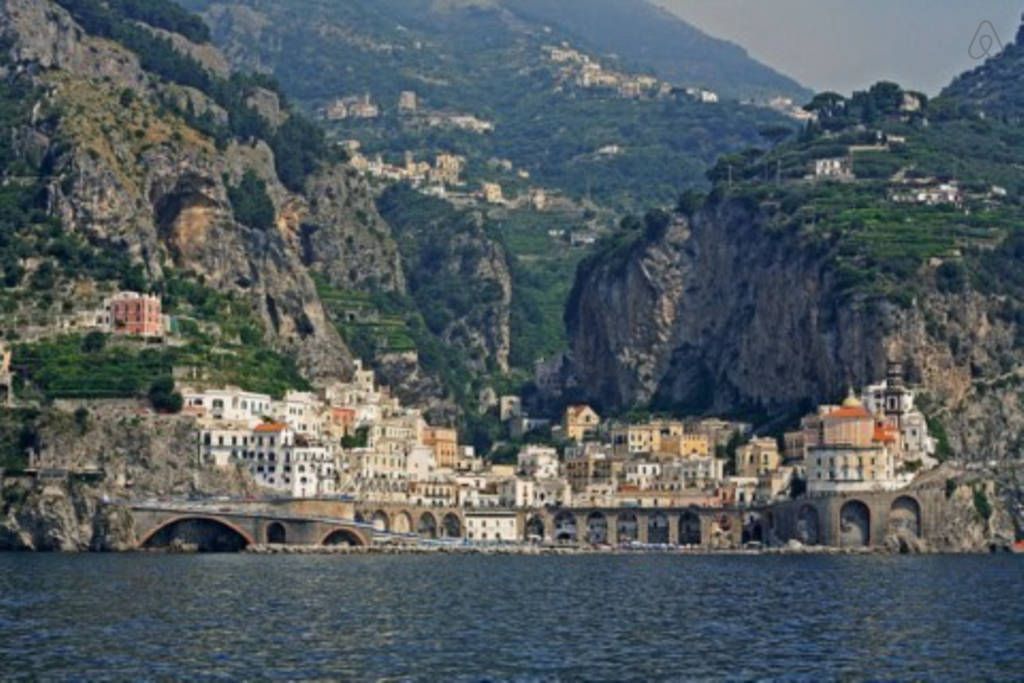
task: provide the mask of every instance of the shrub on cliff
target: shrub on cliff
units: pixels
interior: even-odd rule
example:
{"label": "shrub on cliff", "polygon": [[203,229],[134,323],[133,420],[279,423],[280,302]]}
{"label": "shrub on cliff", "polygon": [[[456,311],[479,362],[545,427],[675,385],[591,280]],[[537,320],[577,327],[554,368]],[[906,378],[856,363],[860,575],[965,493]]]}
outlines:
{"label": "shrub on cliff", "polygon": [[165,376],[154,381],[150,387],[148,394],[149,399],[154,409],[160,412],[171,413],[178,413],[182,409],[183,403],[183,399],[180,393],[174,391],[174,382],[171,377]]}
{"label": "shrub on cliff", "polygon": [[228,186],[228,194],[234,215],[238,222],[250,227],[262,230],[267,230],[273,227],[276,216],[275,207],[267,194],[265,182],[251,170],[246,170],[238,186]]}

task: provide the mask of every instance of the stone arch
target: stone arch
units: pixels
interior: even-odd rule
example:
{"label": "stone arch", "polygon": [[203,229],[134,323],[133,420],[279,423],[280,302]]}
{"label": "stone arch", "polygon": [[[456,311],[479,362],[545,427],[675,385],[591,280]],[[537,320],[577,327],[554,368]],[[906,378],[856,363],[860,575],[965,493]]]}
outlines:
{"label": "stone arch", "polygon": [[462,524],[461,520],[455,512],[450,512],[444,515],[441,528],[443,537],[448,538],[462,538]]}
{"label": "stone arch", "polygon": [[702,542],[702,533],[701,520],[698,512],[692,509],[689,509],[682,512],[679,519],[679,544],[686,546],[699,546]]}
{"label": "stone arch", "polygon": [[545,532],[544,521],[542,517],[538,515],[532,515],[527,521],[525,528],[524,540],[531,541],[543,541],[545,538]]}
{"label": "stone arch", "polygon": [[195,545],[199,552],[238,552],[256,543],[252,536],[232,523],[217,517],[198,515],[182,515],[168,520],[147,533],[139,542],[139,548],[161,548],[168,547],[176,541],[189,545]]}
{"label": "stone arch", "polygon": [[816,508],[810,504],[805,504],[799,510],[796,523],[795,538],[805,545],[816,545],[821,542],[820,525],[820,517]]}
{"label": "stone arch", "polygon": [[918,538],[922,536],[921,527],[921,507],[917,500],[909,495],[901,495],[893,501],[890,507],[888,522],[888,534],[908,533]]}
{"label": "stone arch", "polygon": [[602,545],[608,543],[608,520],[606,515],[599,511],[594,511],[587,516],[586,523],[586,539],[588,543],[596,545]]}
{"label": "stone arch", "polygon": [[412,533],[413,529],[413,524],[411,515],[406,511],[401,511],[394,514],[391,519],[391,523],[389,528],[392,533],[401,533],[405,534]]}
{"label": "stone arch", "polygon": [[761,515],[756,513],[748,513],[743,520],[743,525],[741,533],[741,541],[744,543],[764,543],[765,539],[764,521]]}
{"label": "stone arch", "polygon": [[667,515],[661,511],[653,511],[648,515],[647,522],[648,543],[665,545],[669,543],[669,523]]}
{"label": "stone arch", "polygon": [[557,513],[554,518],[555,536],[555,541],[566,542],[574,542],[578,540],[578,533],[576,516],[572,511],[564,510]]}
{"label": "stone arch", "polygon": [[390,521],[386,512],[382,510],[378,510],[372,514],[371,520],[370,520],[376,531],[386,532],[390,531]]}
{"label": "stone arch", "polygon": [[367,541],[361,534],[354,530],[350,529],[338,528],[330,531],[325,535],[320,544],[324,546],[364,546],[368,545]]}
{"label": "stone arch", "polygon": [[436,517],[431,512],[423,512],[420,516],[417,527],[417,533],[422,536],[432,539],[438,538],[438,525]]}
{"label": "stone arch", "polygon": [[287,541],[287,534],[284,526],[281,522],[275,521],[270,523],[266,526],[265,533],[266,542],[269,544],[285,544]]}
{"label": "stone arch", "polygon": [[617,539],[622,543],[636,542],[639,538],[639,525],[637,513],[628,511],[620,511],[617,515],[616,529],[617,533]]}
{"label": "stone arch", "polygon": [[860,547],[869,546],[871,542],[871,515],[870,510],[866,504],[859,500],[851,500],[843,505],[840,511],[840,525],[839,543],[841,547]]}

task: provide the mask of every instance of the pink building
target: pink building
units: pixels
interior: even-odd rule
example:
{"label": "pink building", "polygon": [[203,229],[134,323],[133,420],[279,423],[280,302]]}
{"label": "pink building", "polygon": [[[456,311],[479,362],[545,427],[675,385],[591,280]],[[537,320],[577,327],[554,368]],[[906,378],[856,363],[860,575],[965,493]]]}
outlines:
{"label": "pink building", "polygon": [[162,336],[164,330],[160,298],[152,295],[143,295],[133,292],[122,292],[109,299],[107,306],[110,316],[111,329],[116,334],[149,337],[155,337]]}

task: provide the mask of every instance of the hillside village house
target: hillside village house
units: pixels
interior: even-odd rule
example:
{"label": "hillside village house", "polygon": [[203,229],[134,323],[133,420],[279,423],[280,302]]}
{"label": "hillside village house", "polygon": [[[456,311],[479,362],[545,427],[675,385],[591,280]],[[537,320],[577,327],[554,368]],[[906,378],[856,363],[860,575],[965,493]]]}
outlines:
{"label": "hillside village house", "polygon": [[134,292],[122,292],[107,300],[105,307],[109,314],[110,326],[114,334],[147,337],[158,337],[163,335],[165,327],[161,309],[161,301],[159,297],[152,295],[141,294]]}
{"label": "hillside village house", "polygon": [[773,438],[756,438],[737,448],[735,456],[735,467],[736,475],[742,477],[757,477],[777,470],[781,464],[781,456],[778,449],[777,441]]}
{"label": "hillside village house", "polygon": [[566,438],[581,443],[586,439],[596,437],[600,424],[600,416],[588,405],[579,404],[567,406],[564,412],[563,421],[564,434]]}
{"label": "hillside village house", "polygon": [[835,157],[818,159],[814,160],[814,177],[818,179],[829,179],[846,180],[854,178],[849,157]]}

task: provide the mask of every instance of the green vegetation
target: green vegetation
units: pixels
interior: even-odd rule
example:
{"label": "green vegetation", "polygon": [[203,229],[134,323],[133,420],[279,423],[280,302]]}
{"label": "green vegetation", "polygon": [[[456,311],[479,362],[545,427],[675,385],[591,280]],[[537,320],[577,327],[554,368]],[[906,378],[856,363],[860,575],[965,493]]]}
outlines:
{"label": "green vegetation", "polygon": [[[557,66],[544,55],[543,46],[575,38],[559,26],[532,16],[539,8],[522,11],[518,2],[508,2],[506,9],[453,7],[439,12],[431,0],[288,1],[248,0],[244,4],[267,19],[256,40],[249,25],[225,15],[213,25],[215,42],[233,47],[244,62],[269,66],[289,95],[311,112],[337,97],[370,94],[383,110],[378,120],[350,119],[331,124],[331,134],[338,139],[358,138],[367,154],[380,152],[396,161],[408,149],[422,159],[442,151],[466,155],[472,181],[489,177],[517,183],[516,174],[497,174],[488,161],[505,158],[530,173],[530,183],[561,190],[576,198],[592,197],[605,206],[633,208],[672,201],[684,185],[705,185],[704,170],[719,154],[757,142],[759,128],[790,123],[773,111],[726,102],[707,106],[681,96],[639,101],[620,98],[616,92],[578,89],[571,81],[561,84]],[[424,109],[471,114],[496,124],[493,133],[481,135],[451,127],[430,126],[422,116],[399,116],[395,108],[400,92],[416,91]],[[188,0],[184,5],[200,12],[214,5],[210,0]],[[608,60],[608,66],[645,72],[643,65],[624,66]],[[621,152],[600,154],[597,150],[618,144]],[[724,79],[743,79],[738,70]],[[747,66],[750,60],[734,55]]]}
{"label": "green vegetation", "polygon": [[169,377],[173,363],[169,353],[158,349],[138,349],[110,346],[100,351],[84,352],[82,336],[69,335],[38,343],[16,345],[13,352],[14,360],[12,364],[26,382],[19,393],[24,396],[38,392],[41,398],[108,398],[142,396],[153,382],[162,377]]}
{"label": "green vegetation", "polygon": [[144,69],[168,81],[195,88],[207,94],[228,112],[229,120],[226,126],[216,123],[210,114],[198,116],[191,110],[178,111],[191,126],[215,139],[221,147],[230,139],[260,138],[268,142],[274,151],[278,177],[285,186],[297,192],[302,190],[307,176],[323,161],[335,158],[325,142],[322,130],[296,112],[292,112],[286,122],[276,129],[248,104],[248,98],[253,89],[262,88],[279,94],[280,90],[274,80],[264,76],[235,74],[226,80],[214,75],[193,58],[175,49],[170,39],[159,36],[137,24],[136,20],[151,23],[156,26],[182,32],[187,36],[202,41],[209,38],[202,21],[171,2],[156,0],[120,0],[113,2],[98,0],[56,0],[91,34],[114,40],[137,54]]}
{"label": "green vegetation", "polygon": [[275,217],[275,207],[267,194],[265,182],[251,170],[246,170],[238,186],[228,186],[228,195],[234,215],[237,221],[247,226],[262,230],[268,230],[274,227]]}
{"label": "green vegetation", "polygon": [[127,340],[111,344],[101,351],[85,352],[81,335],[69,335],[30,344],[15,344],[12,364],[20,377],[15,389],[22,398],[49,400],[60,398],[150,398],[158,409],[174,412],[176,403],[174,392],[158,390],[170,380],[174,366],[195,366],[203,368],[208,378],[215,383],[239,385],[246,390],[264,392],[280,398],[287,389],[308,389],[309,385],[290,359],[267,349],[221,344],[216,346],[195,342],[179,348],[150,347],[143,343]]}
{"label": "green vegetation", "polygon": [[39,417],[39,412],[32,409],[0,409],[0,469],[11,470],[21,470],[28,466],[27,454],[31,449],[39,448],[39,439],[37,425]]}
{"label": "green vegetation", "polygon": [[[933,101],[889,83],[880,83],[847,99],[833,93],[820,94],[807,106],[820,116],[799,138],[768,150],[752,149],[723,157],[708,174],[716,186],[708,199],[712,206],[727,200],[742,202],[768,216],[763,229],[796,236],[803,248],[829,258],[841,296],[864,295],[907,305],[933,281],[923,276],[934,265],[934,286],[942,293],[958,295],[978,279],[995,280],[986,275],[991,262],[1002,259],[1001,271],[1011,266],[992,248],[1013,235],[1019,226],[1024,188],[1017,161],[1024,146],[1024,129],[1004,122],[943,116],[927,125],[926,118],[933,109],[947,113],[951,105],[945,98]],[[839,157],[847,160],[857,179],[842,181],[807,180],[816,159]],[[934,205],[899,198],[942,183],[956,183],[962,200]],[[921,109],[905,108],[905,101],[918,102]]]}
{"label": "green vegetation", "polygon": [[980,518],[986,522],[991,518],[993,512],[991,504],[982,485],[975,485],[973,488],[973,504],[976,511]]}
{"label": "green vegetation", "polygon": [[176,413],[180,412],[183,406],[183,400],[182,395],[174,390],[174,383],[173,378],[166,376],[158,378],[149,386],[148,397],[154,409],[159,412],[170,413]]}

